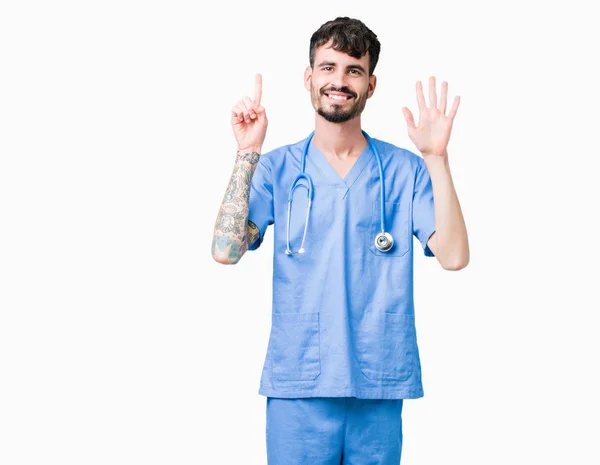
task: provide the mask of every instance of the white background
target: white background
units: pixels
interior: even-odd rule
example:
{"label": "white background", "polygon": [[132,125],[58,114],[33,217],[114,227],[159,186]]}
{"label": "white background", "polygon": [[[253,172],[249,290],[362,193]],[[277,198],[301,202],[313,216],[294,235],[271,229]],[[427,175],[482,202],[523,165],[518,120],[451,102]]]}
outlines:
{"label": "white background", "polygon": [[415,81],[422,80],[426,92],[429,75],[449,82],[449,108],[455,95],[462,97],[448,149],[454,182],[467,223],[471,248],[470,266],[459,272],[445,271],[415,243],[415,299],[425,398],[405,401],[403,465],[456,464],[599,464],[598,353],[598,135],[600,100],[595,16],[579,2],[337,2],[333,3],[220,2],[209,7],[196,2],[120,1],[92,2],[3,2],[0,11],[0,462],[4,464],[266,464],[265,398],[257,394],[270,328],[273,230],[268,229],[264,245],[233,267],[214,263],[210,253],[214,222],[233,167],[236,145],[230,125],[230,108],[245,95],[252,96],[255,72],[263,74],[263,102],[270,122],[263,151],[306,138],[314,126],[314,111],[302,82],[312,33],[323,23],[340,15],[362,19],[383,44],[377,69],[378,85],[362,116],[362,127],[372,136],[414,151],[400,107],[408,106],[418,118]]}

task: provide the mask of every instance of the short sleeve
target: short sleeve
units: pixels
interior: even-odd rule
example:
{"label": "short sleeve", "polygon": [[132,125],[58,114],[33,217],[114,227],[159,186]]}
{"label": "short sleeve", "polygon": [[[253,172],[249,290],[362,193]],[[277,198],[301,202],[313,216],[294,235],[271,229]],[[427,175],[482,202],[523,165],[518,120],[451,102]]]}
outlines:
{"label": "short sleeve", "polygon": [[432,257],[435,255],[427,245],[427,241],[435,231],[435,218],[434,201],[432,184],[426,164],[420,156],[419,158],[416,174],[412,205],[413,225],[413,233],[420,242],[424,250],[425,256]]}
{"label": "short sleeve", "polygon": [[274,223],[273,191],[272,176],[268,161],[262,155],[259,159],[251,180],[249,199],[249,209],[248,220],[253,222],[258,228],[260,232],[260,238],[251,245],[248,250],[256,250],[261,244],[268,225]]}

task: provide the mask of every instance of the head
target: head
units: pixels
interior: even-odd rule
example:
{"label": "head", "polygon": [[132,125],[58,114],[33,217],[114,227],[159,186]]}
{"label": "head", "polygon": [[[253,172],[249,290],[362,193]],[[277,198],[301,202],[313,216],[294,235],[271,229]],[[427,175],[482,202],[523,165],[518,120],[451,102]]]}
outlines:
{"label": "head", "polygon": [[[305,71],[305,86],[311,93],[312,104],[318,114],[330,122],[341,123],[348,121],[361,114],[365,107],[367,99],[371,97],[376,85],[376,76],[373,74],[379,57],[380,45],[376,35],[359,20],[346,17],[339,17],[334,20],[325,23],[311,36],[309,59],[310,64]],[[345,94],[348,100],[339,100],[333,95]]]}

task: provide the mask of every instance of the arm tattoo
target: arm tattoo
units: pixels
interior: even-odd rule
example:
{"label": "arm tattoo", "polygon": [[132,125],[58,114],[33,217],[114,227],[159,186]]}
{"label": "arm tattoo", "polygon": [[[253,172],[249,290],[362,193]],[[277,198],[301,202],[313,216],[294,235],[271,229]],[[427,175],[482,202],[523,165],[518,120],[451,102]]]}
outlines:
{"label": "arm tattoo", "polygon": [[248,220],[248,232],[247,230],[248,244],[249,246],[253,245],[260,237],[260,231],[259,229],[252,221]]}
{"label": "arm tattoo", "polygon": [[247,251],[249,244],[253,243],[260,235],[258,228],[248,220],[249,197],[252,177],[260,156],[258,152],[252,151],[243,151],[237,150],[235,165],[219,211],[215,225],[212,248],[212,254],[226,259],[227,263],[237,263],[243,254]]}
{"label": "arm tattoo", "polygon": [[236,156],[236,162],[239,161],[246,161],[250,163],[252,165],[256,165],[260,157],[261,156],[257,153],[259,152],[251,151],[242,151],[238,150]]}

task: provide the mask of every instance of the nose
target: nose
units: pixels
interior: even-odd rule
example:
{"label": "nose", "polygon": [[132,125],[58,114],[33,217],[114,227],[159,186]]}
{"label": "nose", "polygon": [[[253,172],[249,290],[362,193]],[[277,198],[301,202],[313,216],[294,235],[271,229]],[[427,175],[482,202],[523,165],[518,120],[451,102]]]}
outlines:
{"label": "nose", "polygon": [[335,72],[331,75],[330,86],[328,87],[333,87],[337,89],[345,88],[347,84],[346,80],[347,76],[343,68],[337,68]]}

